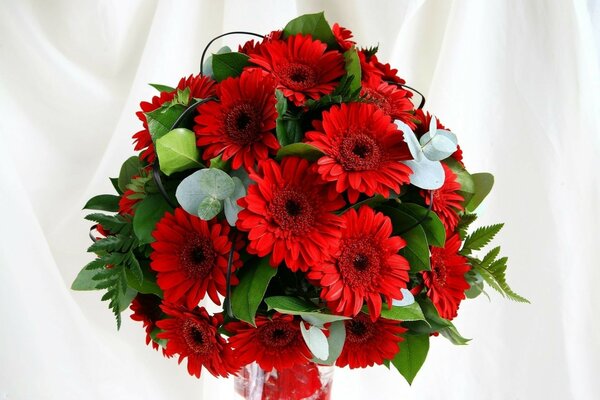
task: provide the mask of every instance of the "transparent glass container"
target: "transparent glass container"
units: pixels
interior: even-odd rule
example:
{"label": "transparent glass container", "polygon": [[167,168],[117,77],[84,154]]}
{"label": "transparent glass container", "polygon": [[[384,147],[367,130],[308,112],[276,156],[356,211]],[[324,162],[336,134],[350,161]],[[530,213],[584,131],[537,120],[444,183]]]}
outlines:
{"label": "transparent glass container", "polygon": [[240,370],[234,379],[236,399],[255,400],[330,400],[334,366],[322,366],[312,363],[279,371],[275,369],[269,372],[262,370],[256,362],[247,365]]}

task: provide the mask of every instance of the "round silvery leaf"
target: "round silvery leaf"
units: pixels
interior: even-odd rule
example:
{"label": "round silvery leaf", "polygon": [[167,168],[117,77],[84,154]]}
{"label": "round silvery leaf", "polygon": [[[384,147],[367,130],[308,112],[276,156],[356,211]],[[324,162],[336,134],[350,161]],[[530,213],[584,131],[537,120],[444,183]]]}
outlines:
{"label": "round silvery leaf", "polygon": [[246,195],[246,190],[243,183],[240,178],[235,176],[231,179],[233,179],[235,186],[233,194],[229,197],[224,200],[224,210],[225,216],[228,222],[231,226],[235,226],[236,222],[238,218],[238,214],[241,208],[237,203],[238,200]]}
{"label": "round silvery leaf", "polygon": [[452,132],[444,130],[439,130],[433,136],[430,131],[421,137],[420,142],[424,154],[426,158],[432,161],[440,161],[447,158],[457,150],[457,138]]}
{"label": "round silvery leaf", "polygon": [[305,323],[302,321],[300,321],[300,325],[301,331],[303,338],[309,349],[315,357],[319,359],[326,360],[329,356],[329,345],[326,337],[322,330],[317,327],[310,325],[309,329],[305,329]]}
{"label": "round silvery leaf", "polygon": [[432,116],[429,126],[429,133],[431,137],[434,137],[436,134],[438,129],[437,128],[437,120],[435,116]]}
{"label": "round silvery leaf", "polygon": [[197,212],[198,218],[205,220],[210,220],[217,216],[222,209],[223,205],[223,201],[211,196],[206,196],[200,203]]}
{"label": "round silvery leaf", "polygon": [[407,306],[413,304],[415,301],[413,294],[407,289],[402,287],[401,291],[403,295],[403,296],[402,300],[400,300],[394,299],[392,303],[394,307],[395,306],[401,307],[403,306]]}
{"label": "round silvery leaf", "polygon": [[198,170],[184,179],[182,181],[178,186],[176,192],[176,197],[178,202],[185,211],[196,216],[200,203],[209,195],[201,189],[200,178],[203,170]]}
{"label": "round silvery leaf", "polygon": [[198,171],[200,172],[199,181],[202,191],[219,200],[223,200],[232,195],[235,188],[235,184],[231,176],[230,176],[225,172],[219,169],[212,168],[209,168]]}
{"label": "round silvery leaf", "polygon": [[439,189],[443,184],[445,176],[443,168],[439,161],[433,161],[423,158],[420,163],[412,160],[403,161],[404,164],[410,167],[413,172],[410,176],[410,183],[422,189],[431,190]]}
{"label": "round silvery leaf", "polygon": [[397,126],[403,133],[404,142],[405,141],[414,160],[419,161],[424,157],[422,149],[420,144],[416,136],[412,130],[408,125],[401,121],[394,121]]}

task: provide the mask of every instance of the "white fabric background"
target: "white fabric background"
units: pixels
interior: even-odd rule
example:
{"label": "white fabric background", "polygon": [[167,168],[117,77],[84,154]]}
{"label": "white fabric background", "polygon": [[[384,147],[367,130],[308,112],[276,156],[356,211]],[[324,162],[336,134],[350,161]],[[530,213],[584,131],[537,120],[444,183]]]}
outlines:
{"label": "white fabric background", "polygon": [[[131,136],[140,125],[134,114],[140,101],[154,95],[147,82],[175,84],[180,77],[197,71],[202,49],[209,39],[228,30],[271,31],[297,15],[324,9],[330,22],[338,21],[353,30],[360,45],[381,44],[380,59],[390,61],[410,83],[428,95],[427,109],[434,111],[459,137],[469,170],[494,172],[498,183],[484,207],[481,223],[507,222],[498,242],[510,259],[509,283],[533,302],[528,306],[505,301],[493,292],[491,304],[483,297],[463,303],[456,325],[465,336],[475,338],[468,347],[455,347],[441,337],[433,340],[428,360],[411,388],[397,372],[381,369],[336,371],[334,399],[600,399],[600,294],[594,290],[600,280],[598,252],[600,188],[596,163],[600,154],[600,4],[594,0],[380,1],[238,1],[0,0],[0,399],[232,399],[232,381],[215,379],[206,374],[199,382],[184,370],[144,345],[144,331],[125,316],[123,329],[117,334],[112,316],[96,292],[74,293],[68,287],[87,259],[87,225],[80,210],[87,197],[112,190],[106,176],[116,176],[121,162],[132,153]],[[237,44],[237,38],[216,44]]]}

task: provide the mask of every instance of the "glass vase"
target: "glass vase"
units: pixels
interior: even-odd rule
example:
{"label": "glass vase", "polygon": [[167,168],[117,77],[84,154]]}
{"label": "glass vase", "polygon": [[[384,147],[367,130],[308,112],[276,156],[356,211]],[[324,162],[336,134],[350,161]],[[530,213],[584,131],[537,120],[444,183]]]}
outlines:
{"label": "glass vase", "polygon": [[235,390],[237,399],[256,400],[330,400],[334,366],[322,366],[312,363],[279,371],[274,369],[269,372],[263,371],[257,363],[247,365],[240,370],[234,379]]}

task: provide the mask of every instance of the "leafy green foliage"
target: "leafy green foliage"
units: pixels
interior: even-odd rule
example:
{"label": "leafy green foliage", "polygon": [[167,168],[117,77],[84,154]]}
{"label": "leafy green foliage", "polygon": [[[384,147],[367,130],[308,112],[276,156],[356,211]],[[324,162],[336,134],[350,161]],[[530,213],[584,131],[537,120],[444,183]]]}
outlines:
{"label": "leafy green foliage", "polygon": [[392,363],[397,370],[402,374],[409,384],[411,385],[416,375],[424,363],[429,349],[429,335],[412,335],[406,334],[403,341],[399,345],[400,349],[392,361]]}
{"label": "leafy green foliage", "polygon": [[467,232],[470,225],[477,219],[477,215],[475,214],[463,214],[457,226],[457,230],[462,241],[467,236]]}
{"label": "leafy green foliage", "polygon": [[173,130],[156,140],[156,152],[159,160],[160,170],[168,176],[173,173],[186,170],[192,168],[200,168],[203,166],[199,161],[200,156],[199,151],[196,145],[196,137],[194,133],[188,129],[182,128],[178,128]]}
{"label": "leafy green foliage", "polygon": [[148,129],[154,142],[172,130],[174,124],[178,119],[186,110],[190,104],[191,96],[189,88],[184,89],[186,90],[178,90],[173,100],[150,112],[145,113]]}
{"label": "leafy green foliage", "polygon": [[308,144],[304,143],[293,143],[288,145],[281,147],[277,153],[276,157],[278,161],[287,156],[298,156],[309,160],[310,161],[315,161],[322,157],[323,153],[317,148]]}
{"label": "leafy green foliage", "polygon": [[489,226],[481,227],[477,229],[472,233],[466,237],[461,252],[464,255],[469,255],[473,251],[479,250],[489,243],[502,228],[504,224],[496,224]]}
{"label": "leafy green foliage", "polygon": [[330,314],[321,310],[323,309],[313,303],[296,297],[286,296],[273,296],[264,299],[269,309],[275,310],[283,314],[298,315],[315,326],[321,326],[325,323],[341,320],[350,319],[347,317]]}
{"label": "leafy green foliage", "polygon": [[494,178],[492,174],[488,173],[477,173],[471,175],[474,185],[475,192],[466,205],[466,210],[472,212],[477,208],[490,192],[494,184]]}
{"label": "leafy green foliage", "polygon": [[329,108],[334,105],[338,104],[360,101],[360,86],[356,89],[352,89],[356,84],[354,82],[357,76],[352,76],[346,75],[341,78],[340,82],[336,88],[331,94],[322,96],[320,99],[316,100],[311,99],[306,102],[306,105],[310,110],[317,111]]}
{"label": "leafy green foliage", "polygon": [[212,68],[215,80],[219,82],[230,77],[236,77],[240,75],[244,67],[249,65],[248,56],[238,52],[227,52],[229,53],[217,54],[212,54]]}
{"label": "leafy green foliage", "polygon": [[367,48],[363,48],[362,50],[364,53],[367,60],[368,60],[374,55],[378,52],[379,48],[379,43],[378,45]]}
{"label": "leafy green foliage", "polygon": [[275,94],[277,99],[276,106],[277,115],[276,124],[276,136],[281,146],[286,146],[290,144],[296,143],[302,140],[304,133],[300,121],[300,116],[296,113],[293,112],[288,101],[280,90],[276,90]]}
{"label": "leafy green foliage", "polygon": [[118,180],[118,186],[121,192],[125,192],[129,184],[134,176],[140,175],[143,167],[141,160],[136,156],[132,156],[125,161],[122,165],[119,175]]}
{"label": "leafy green foliage", "polygon": [[263,258],[254,263],[249,263],[238,272],[239,284],[233,289],[230,301],[233,314],[239,319],[255,325],[255,316],[259,306],[262,301],[269,283],[272,278],[276,275],[278,269],[270,267],[268,258]]}
{"label": "leafy green foliage", "polygon": [[160,92],[172,92],[176,90],[175,88],[166,85],[158,84],[148,84],[152,87]]}
{"label": "leafy green foliage", "polygon": [[102,194],[93,197],[87,202],[83,208],[86,209],[100,210],[102,211],[115,212],[119,210],[119,205],[120,197],[118,196],[106,194]]}
{"label": "leafy green foliage", "polygon": [[333,321],[329,326],[329,334],[327,338],[328,346],[328,352],[329,356],[326,360],[315,358],[312,360],[322,365],[333,365],[341,353],[342,351],[346,336],[345,323],[341,320],[337,321]]}
{"label": "leafy green foliage", "polygon": [[171,210],[171,206],[167,202],[161,194],[149,194],[141,201],[137,205],[136,211],[133,220],[133,230],[140,243],[147,244],[154,241],[152,234],[157,222],[163,217],[166,212]]}
{"label": "leafy green foliage", "polygon": [[426,208],[412,203],[401,203],[395,207],[402,212],[411,216],[417,221],[421,221],[421,225],[425,232],[430,246],[443,247],[445,243],[446,235],[445,229],[443,224],[437,215],[433,212],[428,212]]}
{"label": "leafy green foliage", "polygon": [[283,36],[286,38],[292,35],[301,34],[306,35],[310,34],[313,39],[317,39],[332,47],[337,47],[337,42],[330,26],[326,20],[322,11],[321,13],[303,15],[292,20],[287,24],[283,30]]}
{"label": "leafy green foliage", "polygon": [[[381,316],[383,318],[390,319],[400,321],[426,321],[425,317],[418,303],[415,302],[411,304],[404,306],[392,306],[390,310],[386,305],[382,305]],[[362,311],[368,314],[368,308],[364,307]]]}
{"label": "leafy green foliage", "polygon": [[443,161],[457,176],[457,181],[461,186],[460,192],[466,193],[465,197],[470,197],[475,191],[475,187],[472,176],[468,173],[464,166],[454,159],[452,158],[448,158]]}
{"label": "leafy green foliage", "polygon": [[345,65],[345,69],[349,78],[351,78],[349,90],[353,92],[360,91],[361,87],[361,69],[360,60],[356,49],[354,46],[348,50],[344,53]]}

